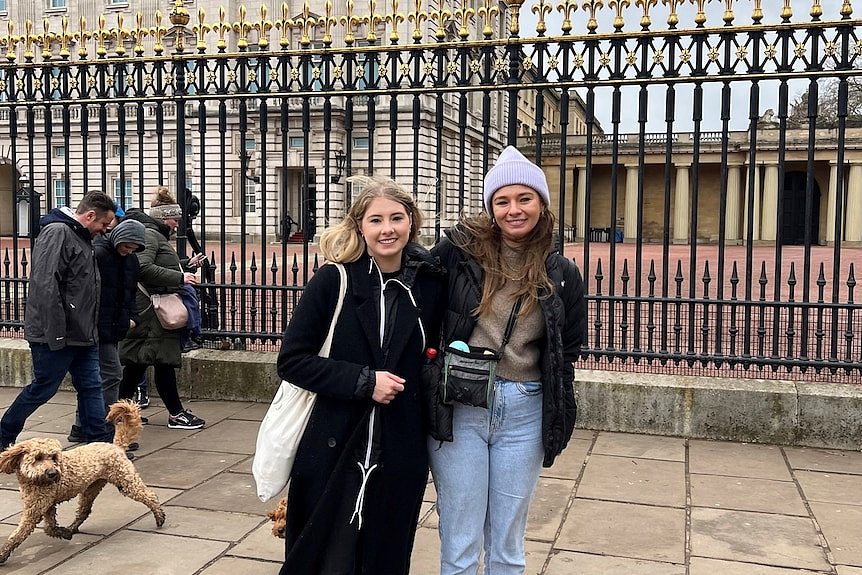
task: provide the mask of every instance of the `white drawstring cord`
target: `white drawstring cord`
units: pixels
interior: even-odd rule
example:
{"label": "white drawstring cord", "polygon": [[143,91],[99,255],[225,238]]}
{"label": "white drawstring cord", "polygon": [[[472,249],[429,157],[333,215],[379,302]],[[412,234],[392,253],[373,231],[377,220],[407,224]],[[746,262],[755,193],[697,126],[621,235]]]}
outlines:
{"label": "white drawstring cord", "polygon": [[358,519],[358,530],[362,529],[362,514],[367,483],[371,473],[378,467],[377,463],[370,467],[370,461],[373,442],[373,432],[377,410],[376,405],[372,410],[369,419],[366,454],[364,462],[356,462],[362,475],[362,481],[352,515],[349,524],[353,524],[354,519]]}

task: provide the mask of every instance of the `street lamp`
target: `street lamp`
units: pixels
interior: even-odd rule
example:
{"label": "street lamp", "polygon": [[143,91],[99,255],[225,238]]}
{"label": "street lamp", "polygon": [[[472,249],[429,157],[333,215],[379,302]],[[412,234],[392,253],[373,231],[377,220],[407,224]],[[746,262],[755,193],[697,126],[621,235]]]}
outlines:
{"label": "street lamp", "polygon": [[340,181],[343,174],[345,165],[346,157],[342,150],[336,150],[335,155],[336,171],[335,175],[331,176],[331,182],[334,184],[338,184]]}

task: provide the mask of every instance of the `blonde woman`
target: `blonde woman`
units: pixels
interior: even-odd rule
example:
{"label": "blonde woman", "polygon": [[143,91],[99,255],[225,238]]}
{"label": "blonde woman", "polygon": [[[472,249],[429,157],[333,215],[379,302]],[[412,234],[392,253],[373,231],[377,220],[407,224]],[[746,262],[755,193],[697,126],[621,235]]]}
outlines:
{"label": "blonde woman", "polygon": [[278,360],[278,374],[284,379],[317,393],[317,399],[297,454],[290,481],[286,521],[286,558],[280,575],[336,573],[406,575],[428,472],[422,402],[421,368],[424,349],[438,345],[433,335],[439,332],[438,294],[443,288],[442,271],[426,250],[414,242],[423,219],[413,197],[392,179],[370,178],[342,221],[323,232],[319,246],[326,260],[343,264],[347,273],[347,291],[327,359],[317,356],[334,314],[340,287],[339,271],[329,264],[320,268],[306,287],[285,332]]}

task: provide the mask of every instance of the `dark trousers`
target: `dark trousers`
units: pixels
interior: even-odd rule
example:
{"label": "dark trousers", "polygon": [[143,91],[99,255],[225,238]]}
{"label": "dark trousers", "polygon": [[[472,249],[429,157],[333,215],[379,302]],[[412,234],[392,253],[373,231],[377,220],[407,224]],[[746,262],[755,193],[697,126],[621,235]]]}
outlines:
{"label": "dark trousers", "polygon": [[[179,395],[177,387],[176,368],[167,365],[157,364],[154,366],[154,382],[159,395],[171,415],[176,415],[184,410]],[[147,366],[143,364],[125,364],[123,378],[120,388],[120,399],[131,399],[134,395],[135,391],[146,371]]]}
{"label": "dark trousers", "polygon": [[0,440],[4,446],[15,442],[29,416],[55,396],[63,379],[68,372],[71,376],[72,383],[77,393],[78,410],[81,420],[82,433],[87,441],[112,441],[113,431],[105,422],[106,414],[101,383],[98,346],[67,346],[61,350],[53,351],[45,344],[30,342],[34,378],[30,384],[23,389],[6,411],[0,421]]}

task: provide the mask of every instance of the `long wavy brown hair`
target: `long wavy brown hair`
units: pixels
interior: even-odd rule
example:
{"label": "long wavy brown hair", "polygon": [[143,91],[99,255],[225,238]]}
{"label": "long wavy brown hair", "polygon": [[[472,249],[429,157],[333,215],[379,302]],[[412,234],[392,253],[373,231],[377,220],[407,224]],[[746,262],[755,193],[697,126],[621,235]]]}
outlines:
{"label": "long wavy brown hair", "polygon": [[521,311],[522,315],[530,312],[538,303],[540,297],[551,293],[553,286],[547,275],[545,264],[547,258],[554,249],[554,241],[555,217],[545,205],[537,223],[531,234],[527,236],[517,249],[521,256],[519,267],[514,268],[506,262],[502,256],[503,241],[500,229],[487,213],[463,218],[460,224],[467,234],[453,234],[452,243],[477,261],[482,268],[484,273],[481,299],[478,308],[473,312],[478,316],[490,311],[492,296],[503,287],[507,281],[514,281],[520,284],[514,296],[526,295]]}

